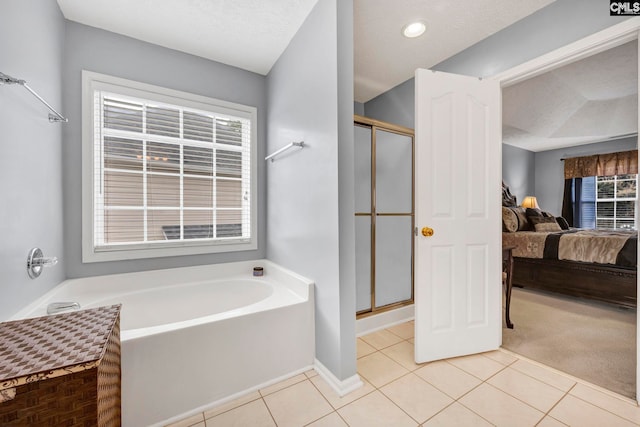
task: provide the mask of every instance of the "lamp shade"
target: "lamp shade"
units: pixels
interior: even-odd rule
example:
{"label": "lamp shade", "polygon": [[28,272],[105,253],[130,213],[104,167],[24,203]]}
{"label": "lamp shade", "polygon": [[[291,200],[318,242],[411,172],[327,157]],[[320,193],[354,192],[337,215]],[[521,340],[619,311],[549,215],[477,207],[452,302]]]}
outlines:
{"label": "lamp shade", "polygon": [[539,209],[539,206],[537,200],[535,196],[527,196],[522,203],[521,207],[528,208],[534,208]]}

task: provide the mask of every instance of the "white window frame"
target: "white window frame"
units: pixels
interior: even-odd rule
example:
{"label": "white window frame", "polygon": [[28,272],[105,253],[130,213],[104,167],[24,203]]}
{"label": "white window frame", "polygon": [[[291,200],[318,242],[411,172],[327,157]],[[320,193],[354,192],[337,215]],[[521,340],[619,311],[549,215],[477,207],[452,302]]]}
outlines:
{"label": "white window frame", "polygon": [[[596,228],[601,228],[597,226],[599,220],[612,220],[614,225],[613,229],[621,229],[617,226],[619,220],[626,222],[630,221],[630,218],[619,218],[617,215],[618,202],[622,202],[629,201],[634,202],[634,208],[637,209],[637,187],[638,175],[636,175],[636,196],[632,198],[630,197],[618,197],[617,186],[618,181],[630,181],[630,179],[619,179],[617,175],[609,177],[603,177],[597,176],[595,184],[595,198]],[[607,181],[613,181],[614,197],[610,198],[598,198],[598,178],[606,178]],[[598,217],[598,203],[610,203],[613,202],[614,210],[612,217]],[[633,230],[637,229],[636,215],[633,216]]]}
{"label": "white window frame", "polygon": [[[258,248],[257,233],[257,108],[143,83],[83,70],[82,75],[82,259],[84,263],[214,253],[254,250]],[[250,184],[249,195],[250,233],[248,238],[241,240],[185,240],[173,242],[165,242],[161,245],[151,243],[147,244],[121,245],[106,247],[96,247],[94,235],[95,225],[95,195],[94,168],[100,165],[95,160],[94,125],[95,109],[94,94],[96,90],[109,91],[118,94],[196,109],[226,114],[247,119],[251,121],[250,142]]]}

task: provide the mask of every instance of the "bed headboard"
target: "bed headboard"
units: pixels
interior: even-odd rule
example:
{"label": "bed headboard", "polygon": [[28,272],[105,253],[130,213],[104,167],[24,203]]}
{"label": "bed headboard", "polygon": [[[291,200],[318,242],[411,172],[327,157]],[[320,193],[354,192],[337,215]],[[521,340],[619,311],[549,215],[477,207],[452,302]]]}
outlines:
{"label": "bed headboard", "polygon": [[502,180],[502,206],[509,207],[517,207],[516,197],[515,196],[511,194],[509,187]]}

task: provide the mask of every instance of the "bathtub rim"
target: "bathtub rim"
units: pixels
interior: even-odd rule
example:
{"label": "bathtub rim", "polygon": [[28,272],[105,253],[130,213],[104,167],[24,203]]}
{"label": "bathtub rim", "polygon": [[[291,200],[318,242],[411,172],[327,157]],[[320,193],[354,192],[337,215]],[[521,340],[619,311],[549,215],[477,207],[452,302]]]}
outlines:
{"label": "bathtub rim", "polygon": [[[123,273],[118,273],[66,279],[20,309],[5,321],[19,320],[47,315],[37,311],[57,293],[65,287],[78,286],[84,282],[94,282],[102,280],[115,280],[116,282],[128,279],[132,280],[150,275],[160,275],[160,277],[179,275],[183,273],[191,274],[198,273],[202,274],[216,270],[226,271],[228,273],[223,278],[234,276],[233,272],[252,272],[254,267],[259,266],[265,268],[265,275],[257,279],[269,282],[280,278],[285,279],[283,283],[279,283],[288,288],[300,297],[303,302],[313,298],[315,282],[310,279],[288,269],[267,259],[252,260],[181,267],[175,267],[163,269],[155,269]],[[167,286],[176,285],[172,283],[163,285]],[[136,291],[148,288],[146,286]]]}

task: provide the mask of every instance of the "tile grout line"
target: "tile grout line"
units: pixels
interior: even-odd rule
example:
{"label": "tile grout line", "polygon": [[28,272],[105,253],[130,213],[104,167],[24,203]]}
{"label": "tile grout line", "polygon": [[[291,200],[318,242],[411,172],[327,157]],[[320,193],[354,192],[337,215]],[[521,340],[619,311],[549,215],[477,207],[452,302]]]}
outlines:
{"label": "tile grout line", "polygon": [[[262,395],[261,395],[260,399],[267,409],[268,412],[276,427],[278,427],[278,424],[270,408]],[[204,426],[206,427],[206,425]]]}
{"label": "tile grout line", "polygon": [[[318,421],[326,417],[332,413],[336,413],[348,426],[348,424],[339,413],[337,408],[336,409],[322,392],[310,378],[307,379],[311,384],[323,398],[331,408],[333,410],[332,411],[315,420],[305,425],[309,425]],[[359,400],[359,398],[355,400],[353,401]]]}

